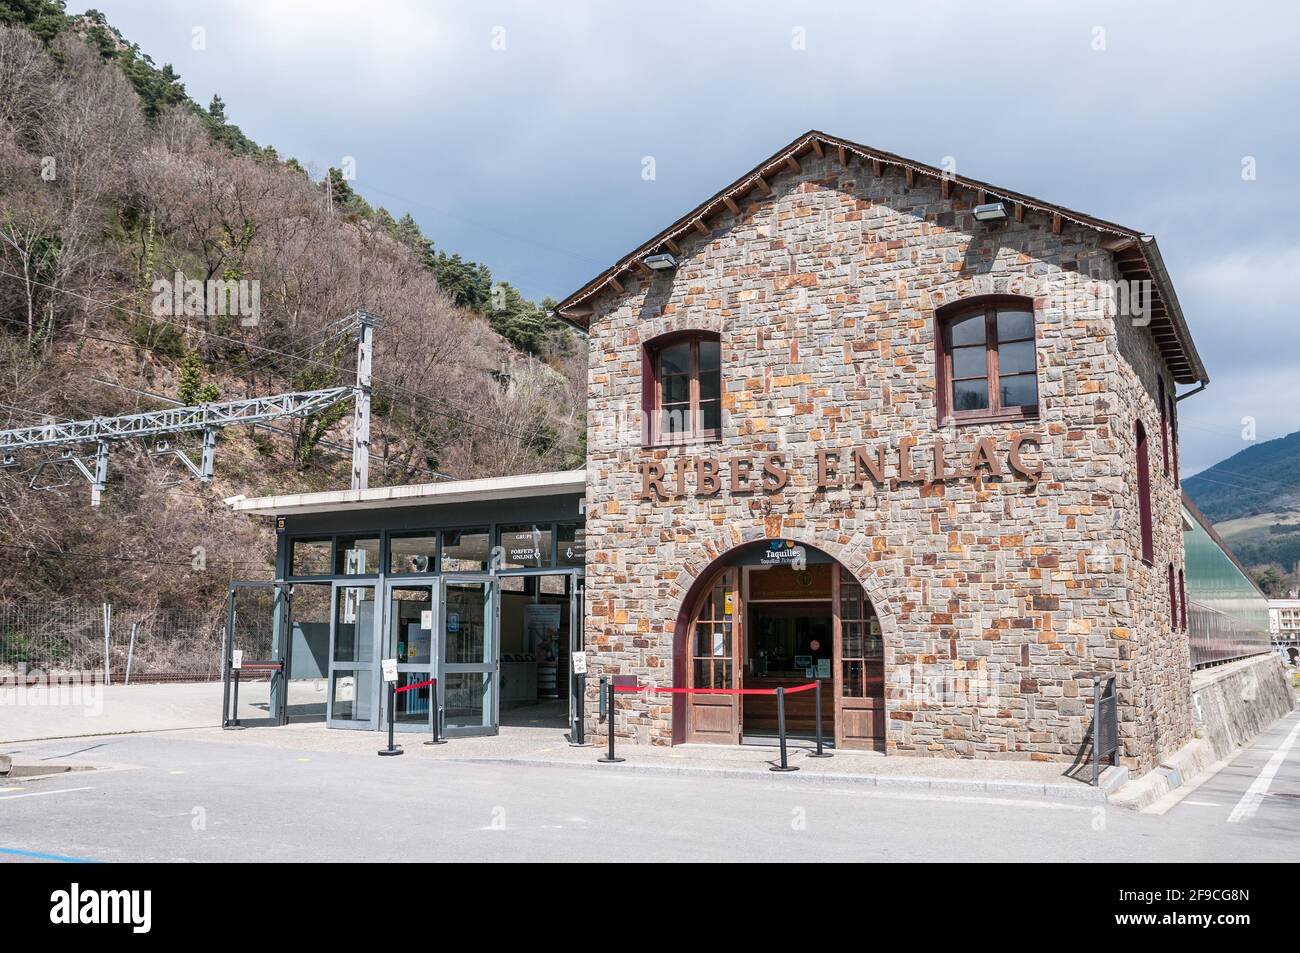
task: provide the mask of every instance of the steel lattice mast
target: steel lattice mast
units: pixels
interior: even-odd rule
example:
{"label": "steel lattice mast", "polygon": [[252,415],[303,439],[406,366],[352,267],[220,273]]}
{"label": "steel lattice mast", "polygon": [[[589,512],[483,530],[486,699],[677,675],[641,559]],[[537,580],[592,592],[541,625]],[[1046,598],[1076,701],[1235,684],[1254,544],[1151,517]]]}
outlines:
{"label": "steel lattice mast", "polygon": [[[92,486],[92,505],[98,506],[107,481],[109,452],[113,442],[134,439],[157,439],[152,453],[177,456],[197,478],[207,483],[212,480],[217,432],[224,427],[262,423],[276,419],[310,416],[354,396],[352,489],[364,489],[368,486],[370,385],[373,332],[379,318],[363,310],[357,313],[357,385],[286,393],[242,400],[180,407],[151,412],[50,423],[0,432],[0,467],[17,467],[16,453],[27,450],[61,448],[60,455],[39,461],[30,484],[34,489],[41,472],[49,466],[72,465]],[[163,438],[190,433],[203,434],[203,454],[197,466],[184,451],[173,447]],[[77,447],[94,444],[93,470],[77,453]]]}

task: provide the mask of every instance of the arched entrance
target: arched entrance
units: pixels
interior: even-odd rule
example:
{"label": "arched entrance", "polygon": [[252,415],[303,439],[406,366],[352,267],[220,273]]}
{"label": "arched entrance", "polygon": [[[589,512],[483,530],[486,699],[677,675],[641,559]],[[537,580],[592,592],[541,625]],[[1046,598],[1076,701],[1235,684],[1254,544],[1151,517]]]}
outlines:
{"label": "arched entrance", "polygon": [[[857,578],[831,555],[792,540],[763,540],[738,547],[723,556],[698,577],[685,598],[674,634],[674,682],[677,686],[733,689],[791,687],[819,678],[823,681],[823,731],[839,747],[884,750],[884,650],[880,619]],[[734,744],[776,735],[776,698],[761,694],[692,694],[674,696],[674,741]],[[787,733],[794,736],[813,734],[815,720],[814,692],[786,696]]]}

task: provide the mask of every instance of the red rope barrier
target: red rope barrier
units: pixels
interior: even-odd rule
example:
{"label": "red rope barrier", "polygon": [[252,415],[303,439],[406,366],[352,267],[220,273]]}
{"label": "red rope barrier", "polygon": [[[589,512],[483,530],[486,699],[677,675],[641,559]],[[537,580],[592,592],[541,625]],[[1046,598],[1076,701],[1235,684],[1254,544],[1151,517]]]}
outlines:
{"label": "red rope barrier", "polygon": [[[646,686],[622,686],[616,685],[613,690],[618,693],[702,694],[739,695],[774,695],[778,692],[776,688],[766,689],[752,688],[746,689],[664,687]],[[787,695],[814,690],[817,686],[816,681],[784,690]]]}
{"label": "red rope barrier", "polygon": [[395,693],[400,693],[428,686],[435,683],[437,679],[430,679],[421,682],[395,688]]}

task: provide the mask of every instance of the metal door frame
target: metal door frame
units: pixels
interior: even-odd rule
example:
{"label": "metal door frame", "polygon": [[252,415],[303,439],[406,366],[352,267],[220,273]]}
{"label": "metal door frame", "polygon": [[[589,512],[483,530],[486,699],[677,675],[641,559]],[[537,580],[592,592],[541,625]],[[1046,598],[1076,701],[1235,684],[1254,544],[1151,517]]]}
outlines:
{"label": "metal door frame", "polygon": [[[570,577],[569,587],[570,635],[567,696],[569,700],[569,726],[573,726],[575,684],[572,672],[572,652],[581,650],[585,643],[582,639],[583,608],[580,603],[584,595],[585,571],[583,567],[566,566],[546,568],[532,567],[515,570],[501,570],[493,575],[498,580],[509,578],[559,576]],[[497,653],[498,664],[500,659],[500,640],[498,640]],[[574,632],[578,635],[578,645],[574,645]],[[499,622],[500,601],[499,599],[497,616]],[[557,671],[557,687],[560,676]]]}
{"label": "metal door frame", "polygon": [[585,610],[585,571],[579,568],[573,572],[573,589],[570,599],[570,646],[568,671],[569,693],[569,713],[570,741],[576,739],[578,722],[585,717],[585,697],[578,687],[585,684],[585,678],[581,679],[573,673],[573,657],[575,652],[585,651],[584,614]]}
{"label": "metal door frame", "polygon": [[[420,578],[385,579],[382,589],[383,595],[378,651],[381,659],[385,657],[388,650],[387,641],[390,635],[392,600],[392,590],[396,588],[429,589],[433,614],[434,626],[430,640],[430,663],[397,663],[398,673],[411,672],[425,673],[439,680],[435,685],[435,694],[431,694],[429,719],[423,724],[411,722],[395,722],[394,727],[395,732],[431,732],[433,718],[441,713],[440,679],[437,673],[442,653],[440,630],[442,592],[443,588],[437,576],[428,576]],[[380,727],[386,727],[388,716],[389,693],[381,681]]]}
{"label": "metal door frame", "polygon": [[[382,605],[377,605],[372,622],[377,631],[372,631],[372,652],[369,661],[335,662],[339,591],[346,588],[372,588],[378,603],[384,591],[380,580],[363,577],[347,577],[331,580],[329,656],[327,674],[327,702],[326,727],[350,730],[379,730],[383,703],[380,665],[383,631],[380,627],[384,613]],[[369,672],[372,694],[371,717],[368,722],[356,720],[336,720],[334,710],[335,669],[353,672],[358,680],[362,673]],[[354,702],[356,689],[354,684]]]}
{"label": "metal door frame", "polygon": [[[499,625],[500,593],[499,579],[495,575],[464,573],[451,573],[438,576],[438,621],[435,636],[437,663],[437,710],[441,737],[491,736],[499,733],[500,675],[500,648]],[[485,653],[488,657],[484,663],[447,663],[445,642],[447,606],[446,588],[449,583],[470,583],[481,584],[485,587],[484,626],[484,639],[489,640],[490,652]],[[481,672],[489,675],[488,688],[489,698],[484,702],[485,716],[491,713],[487,725],[447,728],[445,714],[446,675]]]}
{"label": "metal door frame", "polygon": [[[272,704],[268,714],[278,726],[287,723],[286,693],[284,689],[288,651],[286,635],[291,605],[292,586],[282,581],[261,581],[231,580],[228,587],[227,616],[221,663],[223,686],[223,722],[230,713],[231,669],[235,623],[237,616],[237,591],[242,590],[274,589],[272,616],[270,622],[272,640],[269,660],[282,662],[280,671],[272,673],[272,689],[268,699],[279,704]],[[280,691],[276,691],[275,679],[280,679]]]}

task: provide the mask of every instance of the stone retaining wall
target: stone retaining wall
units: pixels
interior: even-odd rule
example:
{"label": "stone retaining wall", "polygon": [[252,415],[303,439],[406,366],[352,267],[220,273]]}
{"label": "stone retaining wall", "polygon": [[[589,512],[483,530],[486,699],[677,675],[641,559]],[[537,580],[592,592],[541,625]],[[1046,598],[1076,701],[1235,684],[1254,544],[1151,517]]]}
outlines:
{"label": "stone retaining wall", "polygon": [[1210,743],[1216,761],[1228,756],[1294,708],[1295,693],[1290,684],[1291,676],[1275,653],[1271,653],[1198,671],[1192,677],[1193,703],[1197,735]]}

